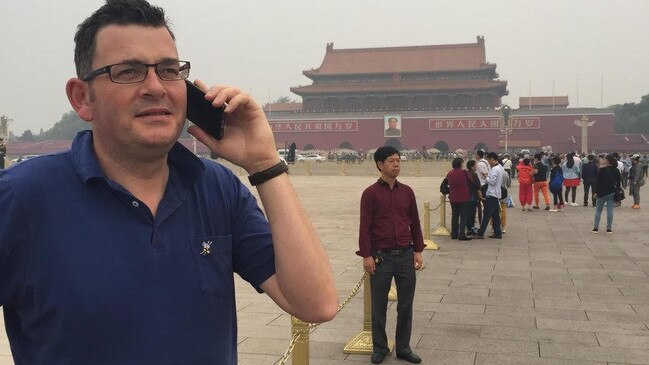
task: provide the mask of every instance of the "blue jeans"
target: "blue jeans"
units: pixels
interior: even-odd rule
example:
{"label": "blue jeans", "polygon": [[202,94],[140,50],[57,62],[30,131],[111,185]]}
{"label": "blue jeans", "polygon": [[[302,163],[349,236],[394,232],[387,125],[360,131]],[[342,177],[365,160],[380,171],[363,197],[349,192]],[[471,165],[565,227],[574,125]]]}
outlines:
{"label": "blue jeans", "polygon": [[483,218],[480,227],[478,231],[478,235],[483,236],[487,228],[490,219],[493,220],[494,234],[496,236],[501,236],[502,234],[501,230],[500,213],[500,204],[498,198],[489,196],[484,203],[485,204]]}
{"label": "blue jeans", "polygon": [[594,221],[594,228],[599,228],[599,225],[604,204],[606,203],[607,209],[607,229],[612,229],[613,218],[614,206],[614,194],[612,193],[602,197],[597,197],[596,202],[596,209]]}

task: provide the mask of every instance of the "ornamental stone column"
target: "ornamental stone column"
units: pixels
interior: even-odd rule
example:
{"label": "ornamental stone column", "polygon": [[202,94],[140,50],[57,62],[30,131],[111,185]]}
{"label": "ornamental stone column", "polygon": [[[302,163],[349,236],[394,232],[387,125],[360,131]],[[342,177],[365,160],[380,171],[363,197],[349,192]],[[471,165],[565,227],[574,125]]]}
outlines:
{"label": "ornamental stone column", "polygon": [[588,116],[584,115],[578,120],[574,121],[575,125],[581,127],[581,152],[588,154],[588,128],[594,125],[597,121],[589,121]]}

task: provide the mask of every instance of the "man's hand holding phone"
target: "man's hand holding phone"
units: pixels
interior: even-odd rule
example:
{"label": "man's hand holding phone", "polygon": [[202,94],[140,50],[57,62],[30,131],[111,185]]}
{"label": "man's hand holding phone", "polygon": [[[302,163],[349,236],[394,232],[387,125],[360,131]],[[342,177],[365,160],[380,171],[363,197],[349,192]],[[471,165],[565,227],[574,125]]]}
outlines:
{"label": "man's hand holding phone", "polygon": [[[187,131],[211,149],[217,155],[247,170],[250,174],[264,170],[276,164],[279,160],[272,131],[261,106],[248,94],[242,92],[236,88],[225,86],[214,86],[208,89],[203,82],[196,80],[194,85],[205,92],[204,99],[216,108],[223,108],[224,113],[223,126],[223,138],[219,140],[197,126],[191,126]],[[188,109],[191,109],[190,101],[188,97]]]}

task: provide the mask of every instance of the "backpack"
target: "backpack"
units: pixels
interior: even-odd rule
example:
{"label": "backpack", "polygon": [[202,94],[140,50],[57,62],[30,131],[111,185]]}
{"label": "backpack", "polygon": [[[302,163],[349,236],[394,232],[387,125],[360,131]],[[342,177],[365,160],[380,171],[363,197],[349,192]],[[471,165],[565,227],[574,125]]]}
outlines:
{"label": "backpack", "polygon": [[562,171],[558,169],[554,176],[552,178],[549,185],[551,189],[557,190],[561,190],[562,188],[564,179]]}
{"label": "backpack", "polygon": [[450,193],[450,186],[447,178],[444,178],[440,185],[440,193],[444,194],[445,195],[449,195]]}

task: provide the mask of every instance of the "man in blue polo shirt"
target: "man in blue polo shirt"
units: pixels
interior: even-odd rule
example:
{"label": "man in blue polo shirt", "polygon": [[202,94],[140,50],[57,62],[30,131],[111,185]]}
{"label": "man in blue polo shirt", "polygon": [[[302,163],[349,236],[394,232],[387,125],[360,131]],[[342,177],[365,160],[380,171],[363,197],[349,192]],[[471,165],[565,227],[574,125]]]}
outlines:
{"label": "man in blue polo shirt", "polygon": [[67,97],[79,116],[92,124],[92,130],[79,133],[69,151],[30,160],[0,173],[0,300],[15,364],[237,364],[237,341],[233,275],[234,271],[289,313],[310,322],[331,320],[337,311],[337,293],[326,253],[297,197],[275,149],[274,138],[261,107],[250,96],[232,87],[208,87],[197,81],[216,108],[226,104],[227,128],[224,140],[216,141],[194,125],[188,130],[216,154],[248,170],[262,200],[268,221],[250,191],[228,170],[216,163],[198,158],[177,142],[186,118],[186,79],[189,75],[189,63],[179,59],[173,34],[169,29],[163,10],[140,0],[110,0],[79,26],[75,39],[77,76],[66,83]]}

